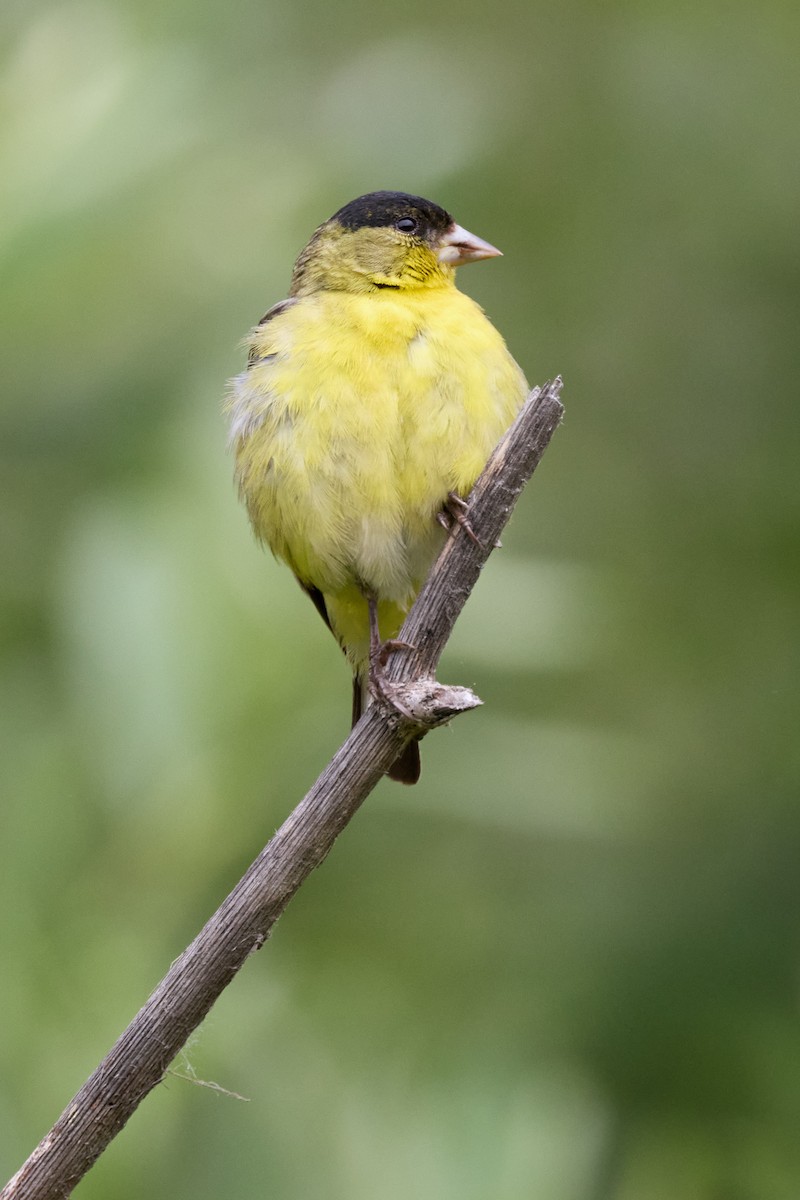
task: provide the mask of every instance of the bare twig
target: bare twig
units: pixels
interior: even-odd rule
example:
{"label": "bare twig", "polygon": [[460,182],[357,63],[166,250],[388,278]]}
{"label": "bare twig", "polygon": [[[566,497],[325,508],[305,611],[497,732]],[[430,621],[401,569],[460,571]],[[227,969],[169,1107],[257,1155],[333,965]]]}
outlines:
{"label": "bare twig", "polygon": [[0,1193],[0,1200],[54,1200],[67,1197],[152,1088],[163,1079],[168,1066],[250,954],[260,948],[296,890],[329,853],[335,839],[408,742],[481,702],[467,689],[439,685],[432,675],[457,618],[520,493],[539,462],[562,415],[560,379],[532,391],[517,420],[499,444],[469,498],[469,520],[475,539],[458,530],[447,542],[398,637],[413,648],[393,655],[387,670],[389,699],[396,694],[402,713],[385,699],[370,706],[306,797],[297,806],[199,934],[175,962],[147,1002],[24,1165]]}

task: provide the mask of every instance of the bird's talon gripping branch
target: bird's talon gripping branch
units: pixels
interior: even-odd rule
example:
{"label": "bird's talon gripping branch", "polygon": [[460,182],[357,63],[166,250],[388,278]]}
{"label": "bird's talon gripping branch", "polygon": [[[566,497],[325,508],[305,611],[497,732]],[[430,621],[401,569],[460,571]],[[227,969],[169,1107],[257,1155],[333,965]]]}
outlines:
{"label": "bird's talon gripping branch", "polygon": [[393,708],[409,720],[415,721],[413,713],[403,704],[394,685],[385,678],[384,672],[390,655],[397,651],[415,649],[410,644],[396,639],[381,640],[379,628],[377,599],[372,595],[367,596],[369,620],[370,644],[368,685],[373,698]]}
{"label": "bird's talon gripping branch", "polygon": [[369,689],[373,699],[393,709],[409,721],[419,726],[419,721],[415,714],[410,710],[400,698],[399,689],[385,677],[380,670],[376,671],[370,668]]}
{"label": "bird's talon gripping branch", "polygon": [[377,651],[375,660],[379,668],[384,668],[387,664],[391,654],[400,651],[413,651],[417,648],[411,644],[397,639],[388,639],[379,644]]}
{"label": "bird's talon gripping branch", "polygon": [[442,526],[452,533],[457,526],[463,529],[472,542],[480,549],[484,548],[480,540],[475,533],[469,521],[469,505],[463,498],[453,491],[450,491],[442,509],[437,515],[437,519]]}

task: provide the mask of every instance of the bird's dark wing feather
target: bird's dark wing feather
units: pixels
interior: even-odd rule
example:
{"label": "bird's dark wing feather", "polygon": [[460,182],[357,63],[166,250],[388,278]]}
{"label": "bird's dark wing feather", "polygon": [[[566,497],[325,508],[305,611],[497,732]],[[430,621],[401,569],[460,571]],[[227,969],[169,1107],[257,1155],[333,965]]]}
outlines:
{"label": "bird's dark wing feather", "polygon": [[363,710],[363,683],[361,678],[358,674],[354,674],[352,684],[352,712],[351,727],[355,726],[362,714]]}
{"label": "bird's dark wing feather", "polygon": [[301,587],[311,599],[316,609],[329,629],[333,632],[331,623],[323,594],[319,589],[310,584],[307,584],[297,577]]}
{"label": "bird's dark wing feather", "polygon": [[[271,320],[295,305],[298,301],[293,298],[288,298],[278,302],[269,309],[261,318],[257,323],[255,329],[259,328],[267,323]],[[259,356],[255,349],[251,348],[248,358],[248,367],[252,366],[259,361]]]}

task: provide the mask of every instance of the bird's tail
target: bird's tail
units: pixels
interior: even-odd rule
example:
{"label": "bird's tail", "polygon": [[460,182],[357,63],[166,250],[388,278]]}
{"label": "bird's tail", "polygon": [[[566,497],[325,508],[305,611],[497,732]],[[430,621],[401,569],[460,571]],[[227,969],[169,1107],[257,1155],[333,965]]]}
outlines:
{"label": "bird's tail", "polygon": [[[420,779],[421,766],[419,746],[418,741],[414,740],[407,745],[386,773],[392,780],[411,785],[416,783]],[[352,708],[352,725],[355,725],[366,708],[369,700],[366,678],[356,673],[353,677]]]}

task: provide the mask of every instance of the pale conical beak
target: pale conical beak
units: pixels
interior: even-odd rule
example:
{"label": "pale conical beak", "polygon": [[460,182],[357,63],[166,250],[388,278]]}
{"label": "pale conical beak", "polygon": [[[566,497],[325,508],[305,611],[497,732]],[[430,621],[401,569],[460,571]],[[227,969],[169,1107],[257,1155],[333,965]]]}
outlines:
{"label": "pale conical beak", "polygon": [[502,252],[487,242],[472,234],[457,224],[453,224],[445,233],[438,243],[439,247],[437,256],[440,263],[455,267],[464,264],[492,257],[501,256]]}

